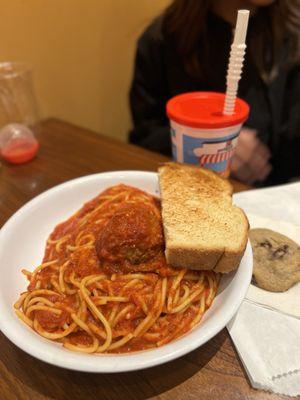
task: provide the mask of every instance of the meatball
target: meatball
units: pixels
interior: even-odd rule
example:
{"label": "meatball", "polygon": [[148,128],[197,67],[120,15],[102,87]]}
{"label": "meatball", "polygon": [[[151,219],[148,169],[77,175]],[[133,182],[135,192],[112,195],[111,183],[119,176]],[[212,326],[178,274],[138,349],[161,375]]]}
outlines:
{"label": "meatball", "polygon": [[161,220],[159,216],[151,206],[143,203],[136,203],[125,205],[115,212],[100,234],[96,242],[96,250],[101,265],[106,271],[111,272],[152,271],[160,268],[162,263],[164,263],[164,241]]}

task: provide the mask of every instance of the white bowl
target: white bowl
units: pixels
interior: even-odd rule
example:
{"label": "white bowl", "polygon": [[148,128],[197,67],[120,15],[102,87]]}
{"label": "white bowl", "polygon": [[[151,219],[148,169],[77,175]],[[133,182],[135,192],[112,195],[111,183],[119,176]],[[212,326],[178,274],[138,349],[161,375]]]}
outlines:
{"label": "white bowl", "polygon": [[0,231],[0,329],[14,344],[29,354],[48,363],[69,369],[90,372],[116,372],[136,370],[161,364],[179,357],[202,345],[223,329],[238,309],[247,291],[252,276],[252,254],[251,247],[248,243],[244,256],[237,271],[222,277],[217,295],[211,307],[205,314],[200,324],[184,336],[160,348],[128,354],[116,355],[93,355],[73,352],[66,349],[60,344],[45,339],[34,332],[18,319],[13,310],[13,305],[20,293],[26,289],[26,281],[20,270],[25,267],[32,270],[41,261],[44,251],[46,239],[56,225],[70,216],[88,200],[94,197],[106,188],[119,183],[123,183],[134,186],[153,194],[159,195],[157,174],[148,172],[132,171],[100,173],[76,179],[57,186],[41,194],[29,202],[13,215]]}

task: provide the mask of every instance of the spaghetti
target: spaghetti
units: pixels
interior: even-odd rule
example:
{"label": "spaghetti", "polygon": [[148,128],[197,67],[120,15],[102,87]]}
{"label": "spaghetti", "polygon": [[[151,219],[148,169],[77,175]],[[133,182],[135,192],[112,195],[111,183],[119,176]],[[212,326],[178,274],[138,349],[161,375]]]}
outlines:
{"label": "spaghetti", "polygon": [[88,353],[112,353],[137,351],[161,346],[181,336],[198,324],[207,308],[211,305],[218,287],[218,276],[212,271],[188,271],[184,269],[174,269],[167,265],[164,255],[164,243],[159,200],[137,189],[123,185],[118,185],[108,189],[86,204],[70,218],[56,227],[48,239],[43,262],[33,272],[22,270],[30,282],[27,291],[21,294],[14,306],[17,316],[44,338],[61,342],[67,349]]}

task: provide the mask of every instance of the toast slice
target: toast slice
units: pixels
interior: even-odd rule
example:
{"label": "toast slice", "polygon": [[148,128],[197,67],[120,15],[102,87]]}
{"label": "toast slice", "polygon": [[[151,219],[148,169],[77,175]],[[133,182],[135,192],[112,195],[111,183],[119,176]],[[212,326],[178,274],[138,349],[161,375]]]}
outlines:
{"label": "toast slice", "polygon": [[232,204],[232,187],[230,183],[213,172],[203,168],[189,165],[174,163],[167,163],[159,168],[159,181],[162,205],[162,216],[166,247],[165,253],[167,261],[171,266],[199,270],[212,270],[216,272],[227,273],[238,267],[246,247],[248,236],[249,224],[246,216],[242,210]]}

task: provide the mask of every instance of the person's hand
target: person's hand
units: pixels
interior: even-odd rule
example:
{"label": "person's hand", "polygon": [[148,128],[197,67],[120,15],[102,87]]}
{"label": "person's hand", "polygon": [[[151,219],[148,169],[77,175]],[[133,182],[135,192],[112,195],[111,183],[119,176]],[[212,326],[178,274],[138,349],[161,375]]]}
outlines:
{"label": "person's hand", "polygon": [[238,141],[232,161],[231,166],[231,173],[233,177],[248,184],[252,184],[257,181],[263,181],[269,174],[272,168],[269,161],[271,154],[267,146],[263,144],[257,136],[256,131],[248,128],[243,128],[239,135]]}

